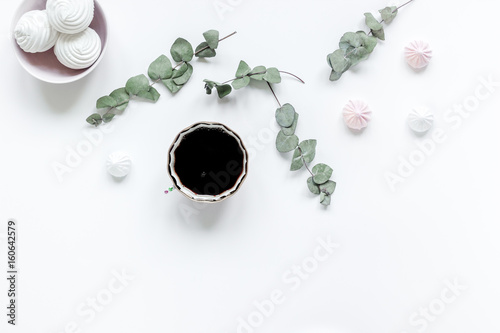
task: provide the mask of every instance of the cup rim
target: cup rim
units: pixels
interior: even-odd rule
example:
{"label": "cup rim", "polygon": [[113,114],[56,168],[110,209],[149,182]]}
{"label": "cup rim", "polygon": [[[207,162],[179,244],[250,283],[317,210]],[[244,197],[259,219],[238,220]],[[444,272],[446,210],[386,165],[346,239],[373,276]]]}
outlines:
{"label": "cup rim", "polygon": [[[174,185],[184,196],[193,201],[207,203],[217,203],[225,200],[237,192],[245,180],[248,172],[248,152],[241,138],[237,133],[227,126],[221,123],[208,121],[202,121],[193,124],[185,128],[178,133],[170,146],[168,153],[168,160],[167,167],[168,173]],[[180,143],[180,138],[188,133],[193,131],[199,127],[206,127],[221,128],[237,140],[243,153],[243,168],[241,174],[233,187],[223,192],[216,195],[204,195],[195,193],[187,187],[183,185],[174,169],[175,159],[174,152]]]}

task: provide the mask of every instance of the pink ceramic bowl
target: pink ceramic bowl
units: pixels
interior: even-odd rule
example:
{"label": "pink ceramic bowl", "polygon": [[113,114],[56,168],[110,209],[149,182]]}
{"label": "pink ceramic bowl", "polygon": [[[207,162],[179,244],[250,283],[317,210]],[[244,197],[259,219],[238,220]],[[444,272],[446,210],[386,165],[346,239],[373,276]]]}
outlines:
{"label": "pink ceramic bowl", "polygon": [[93,20],[89,26],[95,30],[101,39],[102,47],[101,54],[95,63],[90,67],[85,69],[77,70],[70,69],[62,65],[57,59],[52,48],[45,52],[41,53],[28,53],[23,51],[17,44],[13,32],[17,23],[22,15],[27,12],[33,10],[45,10],[46,0],[24,0],[18,8],[14,16],[11,26],[11,37],[13,48],[22,67],[29,73],[42,81],[57,84],[62,84],[76,81],[87,75],[97,67],[103,56],[107,48],[108,27],[104,13],[97,1],[94,1],[95,7]]}

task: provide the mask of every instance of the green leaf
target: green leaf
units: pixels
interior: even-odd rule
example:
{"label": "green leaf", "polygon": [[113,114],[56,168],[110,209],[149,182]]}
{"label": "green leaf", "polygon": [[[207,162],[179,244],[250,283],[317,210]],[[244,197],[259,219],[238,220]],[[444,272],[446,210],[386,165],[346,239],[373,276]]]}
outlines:
{"label": "green leaf", "polygon": [[207,42],[202,42],[202,43],[198,45],[195,51],[195,55],[198,57],[203,58],[209,58],[214,57],[216,56],[216,52],[214,49],[210,48]]}
{"label": "green leaf", "polygon": [[382,29],[383,27],[381,23],[380,24],[371,13],[365,13],[365,22],[368,27],[372,30],[376,31]]}
{"label": "green leaf", "polygon": [[205,82],[205,87],[204,85],[207,94],[211,94],[214,87],[218,86],[220,84],[216,82],[206,79],[202,81]]}
{"label": "green leaf", "polygon": [[183,86],[179,86],[174,83],[173,79],[168,79],[166,80],[162,80],[163,83],[171,93],[175,93],[179,91],[182,87]]}
{"label": "green leaf", "polygon": [[137,95],[138,97],[150,100],[154,102],[155,102],[159,99],[160,95],[156,89],[152,87],[150,87],[149,91],[140,91]]}
{"label": "green leaf", "polygon": [[127,81],[126,86],[125,88],[129,95],[136,95],[141,91],[148,91],[149,89],[149,81],[145,75],[142,74],[131,78]]}
{"label": "green leaf", "polygon": [[365,48],[367,53],[372,53],[378,43],[377,38],[370,36],[369,36],[363,31],[358,31],[357,33],[361,40],[361,46]]}
{"label": "green leaf", "polygon": [[116,115],[111,113],[107,113],[102,116],[102,119],[105,124],[106,123],[110,122],[114,117]]}
{"label": "green leaf", "polygon": [[96,108],[99,109],[108,108],[112,108],[116,106],[117,104],[117,102],[113,97],[109,96],[104,96],[100,98],[99,98],[96,103]]}
{"label": "green leaf", "polygon": [[330,180],[325,183],[326,184],[319,185],[319,187],[322,192],[326,192],[328,195],[332,195],[334,192],[336,188],[336,182]]}
{"label": "green leaf", "polygon": [[220,85],[216,86],[216,88],[219,98],[221,99],[226,96],[230,94],[232,90],[231,85],[225,84],[224,85]]}
{"label": "green leaf", "polygon": [[148,69],[148,76],[153,80],[163,79],[167,79],[171,77],[172,75],[172,66],[170,60],[164,55],[160,55],[156,60],[151,63]]}
{"label": "green leaf", "polygon": [[280,83],[281,81],[281,77],[279,72],[277,68],[272,67],[267,69],[266,73],[263,78],[266,81],[270,83]]}
{"label": "green leaf", "polygon": [[340,49],[347,53],[353,49],[353,48],[357,48],[361,46],[361,40],[358,34],[351,32],[346,32],[342,37],[339,43],[339,45]]}
{"label": "green leaf", "polygon": [[376,37],[381,40],[385,40],[385,33],[383,28],[379,30],[371,30],[372,33],[374,37]]}
{"label": "green leaf", "polygon": [[174,83],[178,85],[183,85],[188,82],[193,72],[193,68],[191,64],[187,63],[183,64],[186,65],[187,65],[187,69],[181,76],[174,78],[173,79]]}
{"label": "green leaf", "polygon": [[[264,66],[257,66],[249,73],[250,78],[256,80],[263,80],[264,76],[266,73],[266,67]],[[258,74],[255,73],[260,73]]]}
{"label": "green leaf", "polygon": [[299,114],[295,112],[294,119],[294,120],[291,126],[287,128],[283,128],[281,129],[285,135],[290,136],[294,134],[295,132],[298,121]]}
{"label": "green leaf", "polygon": [[289,152],[293,150],[297,147],[299,140],[297,136],[295,135],[289,136],[283,135],[285,134],[281,131],[280,131],[277,136],[276,143],[276,147],[279,152],[284,153]]}
{"label": "green leaf", "polygon": [[320,196],[320,203],[325,206],[329,206],[331,203],[331,196],[324,193],[321,193]]}
{"label": "green leaf", "polygon": [[300,150],[301,148],[302,156],[303,156],[306,163],[308,163],[312,162],[315,156],[316,150],[317,141],[313,139],[312,140],[308,140],[302,141],[299,145]]}
{"label": "green leaf", "polygon": [[187,63],[183,63],[179,68],[174,70],[173,72],[172,79],[173,79],[177,78],[181,76],[188,70],[188,66]]}
{"label": "green leaf", "polygon": [[393,7],[386,7],[383,9],[379,10],[380,13],[382,18],[386,24],[390,24],[397,15],[398,14],[398,10],[396,6],[391,6]]}
{"label": "green leaf", "polygon": [[219,32],[216,30],[209,30],[205,32],[204,31],[203,35],[207,43],[210,48],[215,50],[218,46],[219,42]]}
{"label": "green leaf", "polygon": [[171,55],[173,59],[177,62],[185,61],[188,62],[192,60],[194,54],[193,49],[190,43],[186,40],[182,38],[177,38],[175,42],[173,44],[170,50]]}
{"label": "green leaf", "polygon": [[341,49],[339,49],[328,55],[328,61],[330,65],[335,72],[339,72],[342,73],[349,69],[351,63],[350,60],[345,57],[345,52]]}
{"label": "green leaf", "polygon": [[320,189],[318,185],[314,183],[312,176],[307,179],[307,185],[309,189],[312,193],[317,195],[320,194]]}
{"label": "green leaf", "polygon": [[244,77],[236,79],[232,83],[233,88],[237,90],[247,86],[250,82],[250,78],[248,76],[244,76]]}
{"label": "green leaf", "polygon": [[101,124],[103,120],[102,119],[101,115],[97,113],[95,113],[86,118],[87,123],[88,123],[97,127],[97,126]]}
{"label": "green leaf", "polygon": [[300,170],[303,166],[304,165],[303,163],[302,156],[299,149],[297,149],[299,148],[295,149],[292,159],[292,161],[290,169],[291,171],[295,171]]}
{"label": "green leaf", "polygon": [[286,128],[291,127],[295,118],[295,110],[293,106],[287,103],[281,107],[276,110],[275,115],[276,120],[281,127],[284,127]]}
{"label": "green leaf", "polygon": [[236,78],[242,77],[250,73],[251,71],[251,69],[245,61],[241,60],[239,64],[238,68],[235,75]]}
{"label": "green leaf", "polygon": [[331,176],[333,171],[332,168],[325,164],[320,163],[320,164],[315,165],[312,170],[312,172],[314,175],[313,179],[316,184],[320,185],[325,183],[329,180]]}
{"label": "green leaf", "polygon": [[331,82],[332,81],[336,81],[340,79],[343,73],[336,72],[333,70],[332,70],[329,78]]}
{"label": "green leaf", "polygon": [[109,95],[112,97],[116,100],[117,104],[116,109],[120,111],[124,111],[127,108],[130,97],[125,88],[120,88],[115,90]]}

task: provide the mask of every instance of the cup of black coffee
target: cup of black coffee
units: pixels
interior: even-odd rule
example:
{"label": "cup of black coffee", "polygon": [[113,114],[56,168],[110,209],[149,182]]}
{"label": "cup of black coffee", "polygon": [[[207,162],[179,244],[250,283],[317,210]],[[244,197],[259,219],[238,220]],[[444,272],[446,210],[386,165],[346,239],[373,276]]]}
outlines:
{"label": "cup of black coffee", "polygon": [[200,202],[215,203],[224,200],[234,194],[240,187],[247,175],[248,161],[248,154],[240,137],[233,131],[223,124],[212,122],[198,122],[183,130],[176,137],[169,150],[168,163],[168,172],[176,188],[189,199]]}

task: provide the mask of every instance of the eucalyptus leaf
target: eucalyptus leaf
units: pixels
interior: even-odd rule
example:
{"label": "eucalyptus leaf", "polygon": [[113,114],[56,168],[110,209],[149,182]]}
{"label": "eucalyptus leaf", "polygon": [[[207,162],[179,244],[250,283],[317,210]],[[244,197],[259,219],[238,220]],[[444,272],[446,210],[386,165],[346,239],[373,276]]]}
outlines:
{"label": "eucalyptus leaf", "polygon": [[284,127],[286,128],[291,127],[295,118],[295,110],[293,106],[287,103],[281,107],[276,110],[275,115],[276,120],[281,127]]}
{"label": "eucalyptus leaf", "polygon": [[295,135],[289,136],[283,135],[285,134],[281,131],[280,131],[277,136],[276,141],[276,147],[279,152],[284,153],[289,152],[293,150],[297,147],[299,140],[297,136]]}
{"label": "eucalyptus leaf", "polygon": [[96,103],[96,108],[99,109],[108,108],[112,108],[116,106],[117,105],[117,101],[113,97],[109,96],[104,96],[100,98],[99,98]]}
{"label": "eucalyptus leaf", "polygon": [[155,88],[151,87],[150,87],[149,91],[140,91],[137,95],[138,97],[153,101],[154,102],[155,102],[159,99],[160,95],[158,91]]}
{"label": "eucalyptus leaf", "polygon": [[195,51],[195,55],[198,57],[203,58],[209,58],[214,57],[216,56],[216,52],[214,49],[210,48],[207,42],[203,42],[199,45],[198,45]]}
{"label": "eucalyptus leaf", "polygon": [[136,95],[141,91],[148,90],[149,88],[149,81],[145,75],[142,74],[131,78],[127,81],[126,86],[125,88],[129,95]]}
{"label": "eucalyptus leaf", "polygon": [[[257,66],[249,73],[250,78],[256,80],[263,80],[264,76],[266,73],[266,67],[264,66]],[[256,74],[257,73],[259,74]]]}
{"label": "eucalyptus leaf", "polygon": [[105,124],[106,123],[110,122],[114,117],[116,115],[112,113],[107,113],[102,116],[102,119]]}
{"label": "eucalyptus leaf", "polygon": [[342,49],[338,49],[332,53],[328,56],[329,60],[329,63],[334,71],[342,73],[349,69],[350,65],[351,64],[349,59],[345,57],[345,53]]}
{"label": "eucalyptus leaf", "polygon": [[235,80],[231,83],[233,88],[236,90],[240,89],[247,86],[250,82],[250,78],[248,76],[244,76],[241,78],[239,78]]}
{"label": "eucalyptus leaf", "polygon": [[361,40],[361,46],[363,46],[366,50],[366,52],[371,53],[372,53],[378,43],[377,38],[370,36],[369,36],[363,31],[358,31],[357,33]]}
{"label": "eucalyptus leaf", "polygon": [[295,149],[292,159],[292,161],[290,169],[291,171],[295,171],[300,170],[303,166],[304,165],[301,153],[299,148]]}
{"label": "eucalyptus leaf", "polygon": [[236,78],[242,77],[250,73],[251,72],[251,68],[249,66],[245,61],[241,60],[239,64],[238,68],[235,75]]}
{"label": "eucalyptus leaf", "polygon": [[115,108],[120,111],[124,111],[127,108],[130,97],[125,88],[119,88],[115,90],[109,95],[112,97],[116,100],[117,104]]}
{"label": "eucalyptus leaf", "polygon": [[308,188],[312,193],[317,195],[320,194],[320,189],[318,185],[314,183],[312,176],[307,179],[307,184]]}
{"label": "eucalyptus leaf", "polygon": [[264,80],[270,83],[280,83],[281,81],[281,76],[277,68],[271,67],[272,68],[268,68],[263,78],[263,80]]}
{"label": "eucalyptus leaf", "polygon": [[336,188],[336,182],[330,180],[325,183],[326,184],[319,185],[319,187],[322,192],[326,191],[328,195],[332,195],[334,192]]}
{"label": "eucalyptus leaf", "polygon": [[153,80],[163,79],[167,79],[171,77],[172,75],[172,66],[170,60],[164,55],[160,55],[156,60],[151,63],[148,69],[148,76]]}
{"label": "eucalyptus leaf", "polygon": [[85,120],[90,124],[96,126],[100,125],[103,121],[101,115],[97,113],[95,113],[86,118],[88,119]]}
{"label": "eucalyptus leaf", "polygon": [[188,66],[187,63],[183,63],[179,68],[174,70],[173,72],[172,79],[173,79],[177,78],[181,76],[188,70]]}
{"label": "eucalyptus leaf", "polygon": [[207,43],[210,48],[215,50],[218,46],[219,42],[219,32],[216,30],[209,30],[205,32],[204,31],[203,35]]}
{"label": "eucalyptus leaf", "polygon": [[391,6],[393,7],[386,7],[383,9],[379,10],[381,16],[385,23],[390,24],[397,15],[398,14],[398,10],[396,6]]}
{"label": "eucalyptus leaf", "polygon": [[174,83],[178,85],[183,85],[188,82],[188,81],[192,75],[193,71],[193,68],[191,64],[187,63],[183,64],[187,66],[187,70],[180,76],[173,79]]}
{"label": "eucalyptus leaf", "polygon": [[329,78],[331,82],[332,81],[336,81],[340,79],[343,73],[336,72],[333,70],[332,70]]}
{"label": "eucalyptus leaf", "polygon": [[179,62],[183,61],[188,62],[192,60],[194,54],[193,49],[190,43],[186,40],[182,38],[177,38],[175,42],[173,44],[170,50],[171,55],[173,59],[177,62]]}
{"label": "eucalyptus leaf", "polygon": [[305,162],[308,163],[312,162],[314,159],[316,151],[317,140],[311,139],[312,140],[308,140],[302,141],[299,145],[299,147],[301,151]]}
{"label": "eucalyptus leaf", "polygon": [[175,93],[179,91],[182,87],[174,83],[173,79],[168,79],[166,80],[162,80],[163,83],[166,87],[171,93]]}
{"label": "eucalyptus leaf", "polygon": [[383,28],[379,30],[371,30],[373,36],[376,37],[381,40],[385,40],[385,33]]}
{"label": "eucalyptus leaf", "polygon": [[354,48],[360,47],[361,45],[361,40],[357,33],[351,32],[346,32],[342,37],[339,43],[339,48],[345,52],[346,53],[350,51]]}
{"label": "eucalyptus leaf", "polygon": [[211,94],[214,87],[219,86],[217,85],[221,85],[220,84],[214,81],[208,80],[206,79],[202,81],[205,82],[205,89],[207,94]]}
{"label": "eucalyptus leaf", "polygon": [[365,22],[368,27],[372,30],[377,31],[383,28],[382,24],[378,22],[376,18],[370,13],[365,13]]}
{"label": "eucalyptus leaf", "polygon": [[299,114],[296,112],[295,111],[294,120],[291,126],[286,128],[283,128],[281,129],[285,135],[290,136],[294,134],[297,126]]}
{"label": "eucalyptus leaf", "polygon": [[325,183],[329,180],[331,176],[333,171],[332,168],[325,164],[319,163],[313,167],[312,172],[314,175],[313,179],[316,184],[320,185]]}
{"label": "eucalyptus leaf", "polygon": [[225,84],[224,85],[220,85],[216,86],[217,94],[218,92],[218,97],[221,99],[226,96],[230,94],[232,90],[232,89],[231,85]]}
{"label": "eucalyptus leaf", "polygon": [[325,206],[329,206],[331,203],[331,196],[324,193],[321,193],[320,196],[320,203]]}

